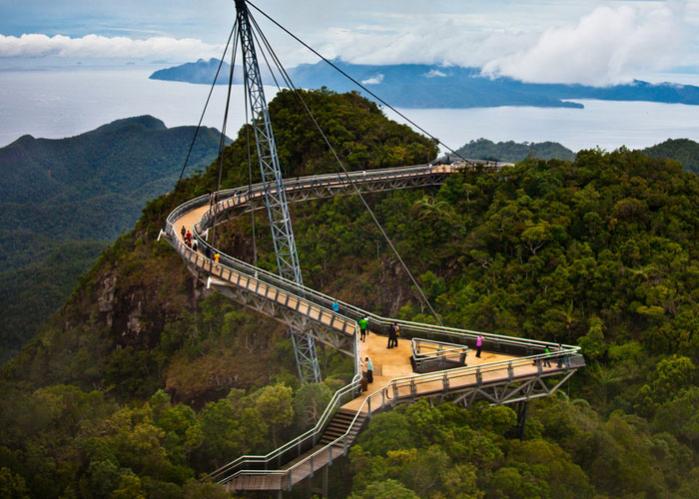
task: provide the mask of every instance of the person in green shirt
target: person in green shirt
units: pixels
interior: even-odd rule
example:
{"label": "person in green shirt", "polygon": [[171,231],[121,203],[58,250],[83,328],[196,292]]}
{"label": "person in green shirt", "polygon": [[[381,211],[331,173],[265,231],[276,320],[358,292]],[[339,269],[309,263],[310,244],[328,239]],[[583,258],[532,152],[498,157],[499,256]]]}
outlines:
{"label": "person in green shirt", "polygon": [[544,367],[551,367],[550,356],[551,358],[551,349],[547,345],[544,350],[545,355],[544,360]]}
{"label": "person in green shirt", "polygon": [[364,342],[366,341],[366,337],[368,326],[368,321],[369,323],[368,317],[366,317],[359,320],[358,323],[360,330],[360,339],[363,343]]}

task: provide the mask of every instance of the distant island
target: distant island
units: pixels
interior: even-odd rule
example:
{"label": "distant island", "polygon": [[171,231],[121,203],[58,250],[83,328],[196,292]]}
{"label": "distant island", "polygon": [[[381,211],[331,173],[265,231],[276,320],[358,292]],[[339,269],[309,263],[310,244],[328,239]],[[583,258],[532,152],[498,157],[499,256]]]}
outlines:
{"label": "distant island", "polygon": [[[555,159],[569,161],[574,161],[577,153],[558,143],[549,141],[540,143],[507,141],[497,143],[484,138],[480,138],[467,143],[456,151],[460,156],[470,159],[476,159],[507,162],[518,162],[530,158],[544,160]],[[699,173],[699,143],[689,139],[669,139],[661,143],[641,150],[640,152],[652,158],[669,159],[679,162],[687,171]]]}
{"label": "distant island", "polygon": [[[654,84],[638,80],[628,84],[605,87],[561,84],[531,84],[508,78],[491,78],[483,75],[478,67],[446,67],[435,65],[407,64],[393,65],[358,65],[336,60],[335,64],[393,105],[405,108],[463,108],[517,106],[583,108],[583,104],[571,101],[578,99],[591,99],[621,101],[637,101],[699,105],[699,87],[670,83]],[[288,70],[297,86],[312,89],[324,87],[341,92],[358,90],[353,84],[324,63],[320,62],[316,64],[303,64]],[[149,79],[200,84],[211,84],[219,63],[217,59],[201,60],[156,71]],[[230,66],[224,62],[218,84],[225,83]],[[236,71],[235,83],[241,83],[242,71]],[[268,85],[273,83],[272,78],[267,74],[262,77]]]}

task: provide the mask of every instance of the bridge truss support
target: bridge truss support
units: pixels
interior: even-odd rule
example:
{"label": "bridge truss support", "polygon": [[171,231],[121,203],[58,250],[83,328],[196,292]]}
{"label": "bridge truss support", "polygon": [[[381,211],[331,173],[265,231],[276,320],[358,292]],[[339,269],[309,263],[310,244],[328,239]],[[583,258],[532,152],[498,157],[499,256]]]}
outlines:
{"label": "bridge truss support", "polygon": [[452,398],[455,403],[468,407],[478,401],[485,401],[495,405],[515,404],[553,395],[577,370],[578,366],[573,366],[562,372],[541,372],[537,375],[525,377],[521,379],[506,379],[490,383],[484,382],[480,385],[467,387],[462,390],[456,390],[441,396],[441,398]]}
{"label": "bridge truss support", "polygon": [[[342,335],[330,327],[293,311],[263,297],[255,295],[244,290],[221,281],[214,280],[209,283],[216,291],[248,308],[275,320],[285,325],[290,329],[303,331],[315,341],[319,342],[350,356],[354,356],[355,341],[353,336]],[[207,281],[207,277],[202,275],[198,278],[204,285]],[[192,269],[196,276],[196,271]]]}
{"label": "bridge truss support", "polygon": [[[294,281],[298,284],[303,284],[301,271],[288,206],[277,149],[258,62],[248,8],[245,0],[235,0],[238,26],[243,58],[244,79],[252,118],[251,123],[255,137],[258,158],[262,179],[265,184],[265,193],[264,200],[270,224],[279,275]],[[302,329],[291,328],[290,332],[293,344],[299,375],[304,382],[320,382],[321,376],[314,337]]]}

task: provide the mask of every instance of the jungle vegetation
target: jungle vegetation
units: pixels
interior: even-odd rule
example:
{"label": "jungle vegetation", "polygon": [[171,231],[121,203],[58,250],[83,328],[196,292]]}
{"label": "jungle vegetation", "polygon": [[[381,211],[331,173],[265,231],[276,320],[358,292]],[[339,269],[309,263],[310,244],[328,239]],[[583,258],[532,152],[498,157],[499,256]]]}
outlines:
{"label": "jungle vegetation", "polygon": [[[424,401],[374,416],[346,461],[332,466],[332,496],[362,498],[696,497],[699,486],[699,209],[699,178],[674,162],[623,149],[614,152],[580,151],[574,161],[529,159],[501,172],[472,171],[457,175],[438,188],[371,195],[370,203],[448,325],[581,344],[588,364],[557,397],[532,403],[524,440],[512,438],[516,415],[509,407],[431,405]],[[155,240],[168,212],[182,201],[214,188],[218,165],[179,183],[174,191],[149,203],[135,227],[106,250],[62,309],[2,372],[0,386],[0,495],[11,497],[226,497],[219,487],[196,478],[243,453],[266,451],[310,425],[335,389],[352,374],[349,360],[325,349],[322,353],[324,384],[301,387],[295,379],[290,345],[279,326],[196,286],[171,248]],[[429,322],[433,319],[421,308],[414,291],[356,197],[345,197],[293,206],[294,225],[307,284],[376,312]],[[434,144],[401,125],[388,121],[376,106],[357,95],[317,91],[304,94],[353,170],[423,162],[437,153]],[[332,159],[308,126],[294,95],[282,91],[270,106],[287,176],[335,170]],[[249,183],[245,127],[225,152],[223,187]],[[251,260],[252,221],[244,216],[218,234],[227,251]],[[272,268],[273,256],[262,213],[255,222],[260,265]]]}

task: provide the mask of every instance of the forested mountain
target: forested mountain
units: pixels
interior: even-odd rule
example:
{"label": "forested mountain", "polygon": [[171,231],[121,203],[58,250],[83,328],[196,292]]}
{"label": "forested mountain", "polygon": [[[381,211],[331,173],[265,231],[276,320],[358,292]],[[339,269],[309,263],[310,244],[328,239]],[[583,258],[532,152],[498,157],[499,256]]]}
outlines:
{"label": "forested mountain", "polygon": [[[369,201],[447,324],[581,344],[589,364],[556,399],[532,402],[525,440],[510,438],[516,414],[508,407],[415,404],[374,416],[347,460],[331,467],[331,496],[356,498],[473,497],[692,497],[699,488],[697,417],[699,413],[699,296],[699,213],[699,176],[683,172],[676,163],[621,149],[617,152],[581,151],[573,162],[529,160],[499,173],[468,172],[452,177],[442,187],[371,195]],[[135,227],[105,252],[61,311],[43,328],[39,336],[3,369],[0,384],[0,482],[6,491],[38,497],[225,497],[223,490],[194,478],[241,454],[268,450],[307,426],[352,369],[350,360],[325,349],[321,353],[325,383],[300,387],[294,377],[293,356],[281,327],[197,286],[172,249],[155,239],[169,211],[182,201],[211,190],[217,178],[215,164],[204,173],[179,183],[175,191],[150,202]],[[407,279],[355,196],[293,205],[294,227],[307,284],[380,313],[426,321]],[[431,141],[387,120],[376,106],[355,94],[306,92],[306,98],[353,170],[421,162],[437,153]],[[294,95],[283,90],[270,105],[287,176],[335,170],[321,139],[313,133]],[[247,184],[246,130],[224,152],[224,186]],[[251,259],[251,222],[244,216],[217,235],[230,253]],[[256,226],[261,265],[270,266],[274,256],[262,213]]]}
{"label": "forested mountain", "polygon": [[[0,225],[5,228],[0,244],[0,300],[5,326],[0,334],[0,362],[17,350],[67,297],[81,274],[85,272],[107,244],[133,225],[146,201],[171,189],[176,180],[194,132],[194,127],[166,128],[161,121],[149,116],[141,116],[117,121],[76,137],[55,140],[41,139],[25,136],[0,150]],[[218,151],[219,133],[212,129],[202,129],[193,150],[192,161],[196,168],[209,163]]]}
{"label": "forested mountain", "polygon": [[496,143],[486,139],[482,138],[477,140],[473,140],[456,151],[464,158],[488,160],[506,162],[518,162],[528,158],[542,159],[546,160],[553,159],[567,160],[572,161],[575,157],[575,153],[569,149],[558,143],[554,142],[530,143],[531,142],[518,143],[513,141],[501,142]]}
{"label": "forested mountain", "polygon": [[681,163],[687,170],[699,173],[699,143],[688,139],[669,139],[664,142],[643,150],[644,154],[652,157],[661,158],[668,158],[673,159]]}

